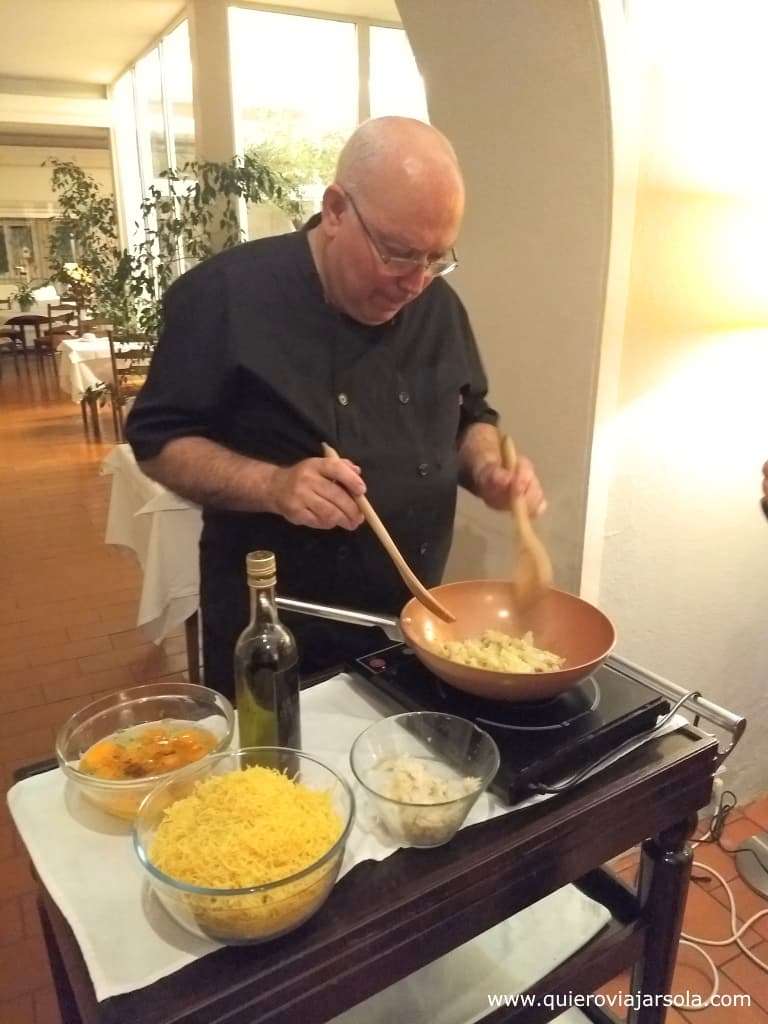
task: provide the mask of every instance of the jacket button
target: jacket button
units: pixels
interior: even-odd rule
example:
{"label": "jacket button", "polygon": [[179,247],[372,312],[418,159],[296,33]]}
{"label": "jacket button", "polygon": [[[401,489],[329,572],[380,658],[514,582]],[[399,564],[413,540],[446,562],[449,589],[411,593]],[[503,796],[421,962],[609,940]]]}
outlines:
{"label": "jacket button", "polygon": [[427,542],[423,542],[419,547],[419,551],[422,556],[426,554],[429,546]]}
{"label": "jacket button", "polygon": [[349,398],[347,394],[342,392],[337,395],[337,400],[340,405],[346,407],[349,403]]}
{"label": "jacket button", "polygon": [[404,391],[400,391],[398,395],[398,399],[401,404],[405,405],[410,401],[410,397],[408,392]]}
{"label": "jacket button", "polygon": [[422,477],[426,477],[429,472],[429,465],[426,463],[422,463],[418,465],[418,474]]}

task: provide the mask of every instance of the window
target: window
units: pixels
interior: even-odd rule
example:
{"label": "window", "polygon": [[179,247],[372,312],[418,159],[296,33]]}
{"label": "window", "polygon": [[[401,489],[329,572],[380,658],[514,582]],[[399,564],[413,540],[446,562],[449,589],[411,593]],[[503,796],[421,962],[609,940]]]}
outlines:
{"label": "window", "polygon": [[5,219],[0,221],[0,274],[11,279],[22,279],[31,280],[40,276],[41,269],[39,263],[37,246],[35,244],[32,221]]}
{"label": "window", "polygon": [[[429,120],[423,85],[404,30],[372,25],[360,38],[369,40],[369,88],[361,94],[358,70],[358,25],[353,18],[332,18],[233,6],[229,8],[232,85],[238,153],[252,152],[302,189],[305,217],[319,208],[325,185],[332,179],[340,147],[366,113],[364,96],[369,97],[370,115],[399,114]],[[188,22],[183,21],[116,83],[112,91],[121,213],[129,246],[141,238],[140,204],[150,185],[166,189],[158,175],[170,165],[179,167],[195,159],[195,132]],[[293,226],[286,212],[267,204],[249,211],[248,238],[288,231]]]}
{"label": "window", "polygon": [[[323,188],[332,175],[340,148],[357,123],[358,109],[357,43],[355,23],[254,10],[231,8],[230,13],[231,60],[235,114],[239,152],[251,152],[301,186],[308,213],[319,206]],[[291,228],[286,216],[267,207],[249,211],[249,235],[253,237]]]}
{"label": "window", "polygon": [[195,158],[194,145],[195,133],[192,100],[192,75],[187,21],[183,21],[150,52],[116,82],[111,92],[116,154],[116,170],[119,177],[119,200],[126,239],[129,246],[140,242],[143,235],[140,204],[152,184],[163,192],[168,188],[159,175],[170,166],[182,166]]}
{"label": "window", "polygon": [[150,170],[150,178],[157,178],[161,172],[169,166],[168,149],[162,98],[162,85],[159,49],[156,48],[136,64],[135,72],[135,101],[141,164],[144,171]]}
{"label": "window", "polygon": [[167,99],[168,117],[167,129],[175,166],[179,168],[195,159],[195,135],[193,105],[192,72],[190,53],[188,24],[185,20],[163,40],[161,50],[162,76]]}
{"label": "window", "polygon": [[143,186],[138,147],[132,71],[127,71],[114,85],[111,96],[112,100],[115,147],[115,171],[118,184],[118,196],[125,239],[129,247],[139,243],[143,237],[140,208],[143,194]]}
{"label": "window", "polygon": [[420,74],[405,32],[401,29],[372,26],[370,30],[370,66],[369,89],[371,117],[391,115],[408,116],[429,122],[429,118],[423,80]]}

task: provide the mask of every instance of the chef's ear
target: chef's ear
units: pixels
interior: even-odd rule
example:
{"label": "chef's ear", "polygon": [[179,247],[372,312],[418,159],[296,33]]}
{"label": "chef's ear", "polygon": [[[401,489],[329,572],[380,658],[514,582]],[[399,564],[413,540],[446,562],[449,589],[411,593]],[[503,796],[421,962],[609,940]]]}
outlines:
{"label": "chef's ear", "polygon": [[324,192],[322,207],[322,228],[328,237],[335,237],[341,225],[342,218],[349,206],[349,202],[342,188],[336,184],[332,184]]}

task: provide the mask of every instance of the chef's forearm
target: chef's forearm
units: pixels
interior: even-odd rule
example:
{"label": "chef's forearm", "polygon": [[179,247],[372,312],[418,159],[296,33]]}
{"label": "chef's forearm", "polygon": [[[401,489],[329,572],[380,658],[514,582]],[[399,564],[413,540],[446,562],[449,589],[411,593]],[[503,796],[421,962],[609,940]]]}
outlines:
{"label": "chef's forearm", "polygon": [[472,493],[477,493],[476,482],[483,468],[490,464],[497,466],[501,464],[500,437],[496,427],[487,423],[473,423],[461,435],[458,448],[459,470],[459,483]]}
{"label": "chef's forearm", "polygon": [[139,462],[145,474],[177,494],[204,506],[229,510],[255,512],[272,511],[270,498],[273,490],[274,474],[279,470],[276,466],[241,455],[209,439],[195,436],[174,439],[168,442],[157,457]]}

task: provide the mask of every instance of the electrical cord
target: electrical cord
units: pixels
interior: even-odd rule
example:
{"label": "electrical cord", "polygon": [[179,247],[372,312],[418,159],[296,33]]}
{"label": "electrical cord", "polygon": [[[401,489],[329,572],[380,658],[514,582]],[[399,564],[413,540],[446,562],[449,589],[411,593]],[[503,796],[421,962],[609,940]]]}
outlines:
{"label": "electrical cord", "polygon": [[[701,946],[724,946],[736,943],[741,951],[762,970],[768,972],[768,965],[755,956],[742,940],[741,936],[759,919],[768,915],[768,907],[756,913],[739,927],[737,918],[735,900],[733,892],[725,878],[715,869],[701,862],[694,861],[692,867],[704,873],[700,878],[714,876],[722,885],[728,897],[731,923],[731,933],[727,938],[718,940],[707,939],[682,933],[680,943],[696,950],[707,962],[712,974],[713,986],[707,1000],[698,1005],[675,1006],[676,1008],[689,1011],[703,1010],[711,1006],[713,1001],[719,992],[720,980],[719,972],[713,960]],[[746,851],[742,846],[732,849],[722,844],[722,837],[729,815],[737,805],[737,798],[731,790],[725,790],[722,795],[707,832],[703,837],[692,844],[694,848],[704,844],[715,843],[725,852],[729,854]],[[764,869],[768,870],[754,851],[750,850]]]}
{"label": "electrical cord", "polygon": [[549,785],[542,783],[531,783],[529,788],[536,792],[557,795],[569,792],[606,762],[618,757],[642,741],[652,737],[663,728],[685,702],[692,697],[700,696],[699,691],[690,691],[682,696],[666,715],[657,722],[652,729],[631,738],[585,767],[575,775],[561,783]]}
{"label": "electrical cord", "polygon": [[[741,951],[762,970],[768,973],[768,966],[748,949],[741,937],[755,922],[768,914],[768,907],[756,913],[742,925],[738,925],[734,895],[727,881],[717,870],[701,862],[694,861],[691,867],[704,873],[699,878],[714,876],[722,884],[729,901],[731,924],[731,933],[727,938],[719,940],[706,939],[682,933],[679,944],[694,948],[706,961],[712,974],[713,986],[708,998],[699,1005],[676,1005],[677,1010],[698,1011],[711,1007],[720,990],[720,976],[716,964],[702,946],[725,946],[736,943]],[[651,730],[629,740],[592,763],[561,784],[532,783],[530,788],[537,792],[557,795],[569,792],[607,761],[629,749],[640,740],[652,737],[673,717],[684,703],[692,697],[700,695],[699,691],[692,691],[685,694]],[[721,841],[730,814],[737,805],[736,795],[727,789],[722,795],[707,832],[703,837],[692,844],[694,848],[702,844],[715,843],[728,855],[748,851],[768,874],[768,867],[753,850],[744,847],[728,848]]]}

